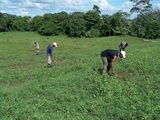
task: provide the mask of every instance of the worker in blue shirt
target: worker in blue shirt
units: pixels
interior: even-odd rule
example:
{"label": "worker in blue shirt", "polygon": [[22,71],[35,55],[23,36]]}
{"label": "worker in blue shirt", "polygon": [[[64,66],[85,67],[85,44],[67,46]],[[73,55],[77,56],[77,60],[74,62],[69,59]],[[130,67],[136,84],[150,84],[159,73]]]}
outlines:
{"label": "worker in blue shirt", "polygon": [[46,53],[48,65],[48,67],[51,67],[51,62],[54,61],[52,53],[53,49],[53,47],[57,47],[57,43],[55,42],[53,43],[48,45],[47,50],[46,48]]}

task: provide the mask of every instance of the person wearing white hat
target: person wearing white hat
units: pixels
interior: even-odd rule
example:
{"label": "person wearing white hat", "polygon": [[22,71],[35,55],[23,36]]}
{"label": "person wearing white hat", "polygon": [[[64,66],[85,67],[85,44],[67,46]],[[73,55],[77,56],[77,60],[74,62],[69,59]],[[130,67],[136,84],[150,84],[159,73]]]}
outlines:
{"label": "person wearing white hat", "polygon": [[37,42],[35,42],[35,46],[36,54],[38,55],[40,51],[39,48],[39,43]]}
{"label": "person wearing white hat", "polygon": [[51,67],[51,62],[54,61],[52,53],[53,49],[53,47],[57,47],[57,43],[55,42],[53,43],[48,45],[46,50],[46,54],[47,58],[48,67]]}
{"label": "person wearing white hat", "polygon": [[121,59],[122,57],[125,58],[126,52],[124,51],[120,51],[120,55],[122,55]]}
{"label": "person wearing white hat", "polygon": [[126,53],[124,52],[126,51],[122,51],[118,52],[118,50],[107,49],[107,50],[102,51],[100,55],[101,55],[102,63],[103,63],[103,67],[102,70],[103,68],[103,73],[108,73],[110,70],[111,68],[112,74],[115,74],[114,69],[114,63],[118,57],[123,58],[125,58]]}

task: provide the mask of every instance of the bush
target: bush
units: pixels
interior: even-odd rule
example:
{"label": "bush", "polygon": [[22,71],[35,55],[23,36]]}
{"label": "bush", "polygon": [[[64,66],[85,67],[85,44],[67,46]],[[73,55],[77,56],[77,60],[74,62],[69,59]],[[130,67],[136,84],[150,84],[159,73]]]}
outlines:
{"label": "bush", "polygon": [[57,35],[58,34],[57,30],[57,26],[52,22],[47,22],[43,24],[40,28],[38,32],[42,35],[50,36],[53,35]]}
{"label": "bush", "polygon": [[88,38],[100,37],[100,31],[96,29],[93,28],[91,29],[90,30],[86,32],[85,36]]}

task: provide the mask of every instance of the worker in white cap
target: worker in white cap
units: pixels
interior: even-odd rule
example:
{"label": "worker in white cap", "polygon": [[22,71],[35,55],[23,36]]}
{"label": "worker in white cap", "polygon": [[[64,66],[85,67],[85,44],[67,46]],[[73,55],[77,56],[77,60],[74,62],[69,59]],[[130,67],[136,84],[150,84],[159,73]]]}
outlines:
{"label": "worker in white cap", "polygon": [[103,51],[102,50],[101,55],[103,66],[102,70],[103,68],[103,74],[108,73],[110,70],[111,68],[112,74],[115,74],[114,69],[114,63],[118,57],[123,58],[125,58],[126,53],[124,52],[126,51],[120,51],[120,52],[117,50],[108,49]]}
{"label": "worker in white cap", "polygon": [[39,48],[39,43],[37,42],[34,43],[35,45],[36,54],[38,55],[40,51]]}
{"label": "worker in white cap", "polygon": [[53,48],[53,47],[57,47],[57,43],[55,42],[53,43],[48,45],[47,50],[46,48],[46,53],[47,59],[48,67],[51,67],[51,62],[53,61],[54,63],[54,59],[52,54]]}

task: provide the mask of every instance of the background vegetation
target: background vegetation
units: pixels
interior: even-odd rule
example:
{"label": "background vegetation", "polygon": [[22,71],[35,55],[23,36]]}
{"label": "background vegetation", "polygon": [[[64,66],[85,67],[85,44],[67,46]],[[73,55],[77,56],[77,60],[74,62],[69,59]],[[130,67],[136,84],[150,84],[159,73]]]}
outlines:
{"label": "background vegetation", "polygon": [[[22,16],[11,15],[3,13],[0,13],[0,32],[17,31],[33,31],[45,36],[66,35],[72,37],[86,37],[93,38],[98,37],[115,36],[121,36],[128,35],[136,37],[151,39],[153,39],[160,38],[160,10],[158,9],[150,9],[152,8],[150,3],[148,2],[151,0],[129,0],[137,4],[131,9],[131,13],[135,12],[140,12],[136,18],[132,19],[131,20],[130,16],[131,15],[126,12],[122,12],[121,10],[117,12],[112,15],[102,14],[98,6],[94,5],[92,10],[89,10],[85,12],[78,12],[68,13],[64,11],[57,13],[46,13],[42,16],[36,16],[32,18],[30,16],[26,16],[22,17]],[[144,6],[143,10],[142,6]]]}
{"label": "background vegetation", "polygon": [[[0,88],[0,119],[3,120],[27,120],[47,120],[55,119],[62,120],[84,120],[88,119],[103,120],[160,120],[160,96],[159,92],[160,90],[159,51],[160,42],[146,42],[138,38],[126,36],[121,37],[115,36],[96,38],[71,38],[64,36],[41,36],[33,32],[1,32],[0,35]],[[100,55],[101,51],[108,48],[117,49],[118,51],[118,45],[121,41],[125,41],[129,42],[129,46],[126,49],[127,55],[125,59],[118,59],[115,64],[115,71],[117,75],[113,76],[112,74],[105,76],[101,75],[100,71],[102,66]],[[59,45],[54,50],[53,54],[55,58],[55,62],[52,68],[48,68],[45,54],[45,50],[48,44],[55,41]],[[36,40],[40,45],[40,55],[36,55],[33,45]]]}

